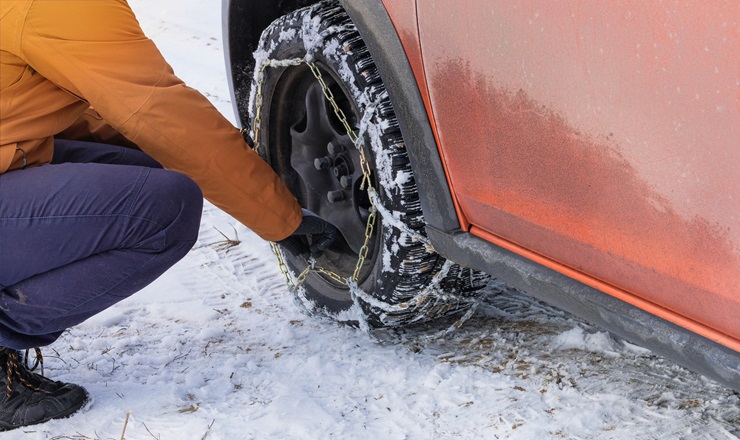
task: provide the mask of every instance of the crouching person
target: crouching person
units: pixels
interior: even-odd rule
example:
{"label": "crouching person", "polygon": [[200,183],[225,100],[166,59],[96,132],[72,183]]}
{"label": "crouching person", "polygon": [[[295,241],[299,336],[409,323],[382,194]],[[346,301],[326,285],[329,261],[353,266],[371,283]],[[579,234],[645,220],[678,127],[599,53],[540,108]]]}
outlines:
{"label": "crouching person", "polygon": [[141,28],[125,0],[65,1],[2,0],[0,4],[0,278],[0,431],[67,416],[81,408],[89,397],[82,387],[54,381],[32,371],[22,360],[21,351],[51,344],[68,328],[79,323],[145,287],[185,255],[196,241],[204,196],[266,240],[308,243],[302,236],[312,236],[312,245],[327,248],[338,234],[335,228],[315,216],[304,222],[301,207],[271,169],[246,144],[241,134],[203,96],[180,81]]}

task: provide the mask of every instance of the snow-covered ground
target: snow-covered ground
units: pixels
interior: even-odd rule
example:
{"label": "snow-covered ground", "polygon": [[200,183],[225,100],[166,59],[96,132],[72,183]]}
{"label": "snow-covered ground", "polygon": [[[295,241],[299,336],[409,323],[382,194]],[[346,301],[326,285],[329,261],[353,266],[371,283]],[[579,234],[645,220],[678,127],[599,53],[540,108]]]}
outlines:
{"label": "snow-covered ground", "polygon": [[[492,284],[476,314],[460,329],[443,337],[433,328],[414,332],[369,334],[325,320],[304,316],[285,286],[268,245],[224,213],[207,204],[198,243],[185,259],[145,290],[70,331],[46,351],[46,375],[85,386],[95,399],[82,414],[0,435],[0,439],[120,439],[125,428],[125,439],[197,440],[244,439],[737,439],[740,434],[740,396],[713,382],[517,292]],[[148,35],[155,41],[180,77],[206,95],[233,122],[221,45],[220,0],[128,0]],[[241,242],[230,247],[220,232]]]}

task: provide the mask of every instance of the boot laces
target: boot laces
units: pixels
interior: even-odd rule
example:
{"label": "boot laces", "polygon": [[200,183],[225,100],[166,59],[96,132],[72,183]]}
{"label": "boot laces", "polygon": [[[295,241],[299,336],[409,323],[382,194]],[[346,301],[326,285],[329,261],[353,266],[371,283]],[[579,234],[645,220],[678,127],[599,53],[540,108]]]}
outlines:
{"label": "boot laces", "polygon": [[32,371],[36,370],[36,368],[40,367],[40,373],[43,377],[44,373],[44,360],[40,348],[34,348],[35,353],[35,357],[34,361],[33,366],[29,366],[29,353],[30,349],[25,349],[24,362],[25,366],[28,371]]}
{"label": "boot laces", "polygon": [[12,386],[15,379],[24,386],[35,391],[50,394],[50,392],[42,389],[32,383],[34,374],[30,372],[40,366],[42,375],[43,375],[43,357],[39,348],[34,348],[36,356],[32,367],[29,367],[29,350],[25,350],[24,360],[21,364],[19,353],[15,350],[6,350],[6,385],[7,397],[10,398],[13,392]]}

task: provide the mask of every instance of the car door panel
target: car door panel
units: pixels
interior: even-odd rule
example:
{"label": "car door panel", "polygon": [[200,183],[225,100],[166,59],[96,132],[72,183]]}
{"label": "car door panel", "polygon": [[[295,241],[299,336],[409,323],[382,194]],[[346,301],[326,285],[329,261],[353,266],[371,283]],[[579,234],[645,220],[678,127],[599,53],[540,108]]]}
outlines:
{"label": "car door panel", "polygon": [[416,4],[420,45],[430,108],[448,178],[462,218],[479,236],[494,237],[577,273],[687,321],[727,336],[731,346],[740,342],[740,255],[740,178],[740,110],[737,73],[740,42],[737,7],[730,2],[702,4],[661,4],[649,2],[547,2],[469,1],[464,8],[449,2],[427,0]]}

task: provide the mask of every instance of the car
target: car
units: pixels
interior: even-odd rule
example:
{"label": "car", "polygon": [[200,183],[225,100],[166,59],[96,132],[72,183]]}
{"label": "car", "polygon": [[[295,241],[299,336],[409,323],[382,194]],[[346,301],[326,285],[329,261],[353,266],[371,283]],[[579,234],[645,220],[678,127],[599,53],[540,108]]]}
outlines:
{"label": "car", "polygon": [[274,247],[281,266],[298,299],[308,310],[365,328],[408,326],[446,316],[470,316],[490,276],[740,391],[740,85],[737,79],[740,23],[738,2],[687,3],[627,2],[472,1],[465,4],[405,0],[222,0],[225,61],[238,123],[254,138],[256,148],[305,208],[336,224],[342,237],[321,255],[292,255]]}

